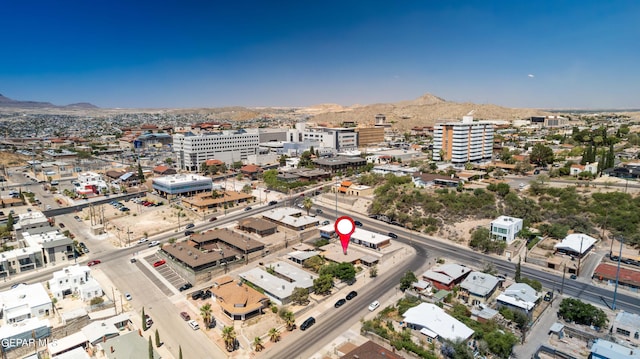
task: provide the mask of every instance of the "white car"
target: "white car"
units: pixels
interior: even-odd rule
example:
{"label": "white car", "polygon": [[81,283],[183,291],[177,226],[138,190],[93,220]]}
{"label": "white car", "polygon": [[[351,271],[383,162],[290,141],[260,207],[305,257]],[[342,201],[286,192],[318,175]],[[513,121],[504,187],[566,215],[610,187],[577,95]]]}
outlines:
{"label": "white car", "polygon": [[130,293],[125,293],[125,298],[127,301],[131,301],[132,299],[132,297]]}
{"label": "white car", "polygon": [[153,241],[151,242],[150,242],[148,246],[151,247],[157,246],[161,243],[158,241]]}
{"label": "white car", "polygon": [[373,311],[379,307],[380,305],[379,301],[375,300],[377,301],[372,302],[369,306],[369,308],[368,306],[369,311]]}
{"label": "white car", "polygon": [[141,238],[138,242],[138,244],[141,244],[146,242],[149,240],[146,238]]}

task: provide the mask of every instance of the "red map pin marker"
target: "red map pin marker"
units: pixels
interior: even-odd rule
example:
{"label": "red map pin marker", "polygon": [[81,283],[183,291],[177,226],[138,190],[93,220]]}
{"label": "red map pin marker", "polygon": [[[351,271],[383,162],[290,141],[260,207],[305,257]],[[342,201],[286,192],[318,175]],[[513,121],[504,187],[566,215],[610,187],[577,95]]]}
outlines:
{"label": "red map pin marker", "polygon": [[354,221],[351,217],[347,216],[342,216],[336,220],[334,226],[335,232],[339,235],[344,254],[347,255],[347,248],[350,241],[351,236],[354,232],[356,228]]}

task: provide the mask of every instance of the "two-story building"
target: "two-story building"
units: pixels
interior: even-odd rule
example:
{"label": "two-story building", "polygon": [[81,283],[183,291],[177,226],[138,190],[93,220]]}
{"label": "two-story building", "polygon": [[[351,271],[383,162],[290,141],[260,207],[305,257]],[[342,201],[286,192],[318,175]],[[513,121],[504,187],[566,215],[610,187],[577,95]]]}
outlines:
{"label": "two-story building", "polygon": [[103,291],[98,283],[91,275],[91,271],[88,266],[76,264],[67,267],[59,271],[54,272],[52,278],[48,282],[50,291],[55,299],[60,300],[69,295],[75,295],[84,301],[88,301],[95,297],[99,297],[103,295]]}
{"label": "two-story building", "polygon": [[426,271],[422,275],[422,280],[429,282],[438,289],[451,290],[456,285],[460,284],[469,274],[472,270],[465,266],[453,263],[445,264]]}
{"label": "two-story building", "polygon": [[519,218],[511,217],[502,215],[490,223],[490,235],[493,240],[498,240],[506,242],[508,246],[514,241],[518,233],[522,230],[523,226],[523,220]]}

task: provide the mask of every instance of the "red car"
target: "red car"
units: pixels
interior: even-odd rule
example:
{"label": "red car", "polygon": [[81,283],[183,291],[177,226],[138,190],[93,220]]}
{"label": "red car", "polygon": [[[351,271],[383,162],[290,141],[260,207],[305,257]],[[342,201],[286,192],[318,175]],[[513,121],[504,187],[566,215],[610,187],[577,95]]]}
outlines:
{"label": "red car", "polygon": [[155,267],[158,267],[164,265],[166,262],[167,261],[163,259],[158,261],[157,261],[153,263],[154,268]]}
{"label": "red car", "polygon": [[93,266],[101,263],[101,261],[99,260],[91,260],[93,261],[89,261],[87,264],[87,266]]}

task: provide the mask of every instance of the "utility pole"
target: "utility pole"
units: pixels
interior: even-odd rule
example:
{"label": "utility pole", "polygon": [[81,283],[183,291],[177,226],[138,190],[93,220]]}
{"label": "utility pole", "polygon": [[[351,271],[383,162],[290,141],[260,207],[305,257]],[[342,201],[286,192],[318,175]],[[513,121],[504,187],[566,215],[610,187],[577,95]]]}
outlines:
{"label": "utility pole", "polygon": [[128,242],[128,246],[126,247],[130,247],[130,235],[131,233],[129,225],[127,228]]}
{"label": "utility pole", "polygon": [[581,268],[581,261],[583,253],[583,238],[581,235],[580,251],[578,261],[577,275],[578,277],[580,276]]}
{"label": "utility pole", "polygon": [[614,292],[612,306],[612,310],[616,310],[616,300],[619,282],[620,267],[623,245],[624,237],[620,236],[620,247],[617,266],[616,279]]}
{"label": "utility pole", "polygon": [[562,281],[561,283],[560,294],[563,294],[564,282],[565,282],[566,270],[566,263],[565,263],[563,268],[563,272]]}

